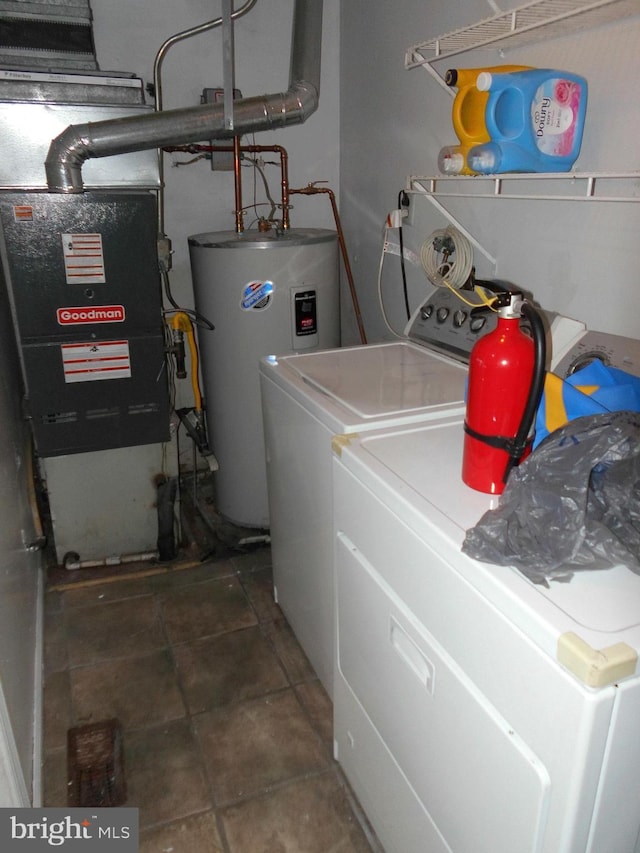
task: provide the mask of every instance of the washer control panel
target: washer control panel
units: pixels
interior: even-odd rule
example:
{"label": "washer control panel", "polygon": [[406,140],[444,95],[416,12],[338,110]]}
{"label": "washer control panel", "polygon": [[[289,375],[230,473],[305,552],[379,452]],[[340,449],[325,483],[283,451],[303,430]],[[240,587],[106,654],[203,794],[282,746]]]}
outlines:
{"label": "washer control panel", "polygon": [[405,329],[405,336],[413,342],[440,350],[457,359],[468,363],[471,351],[477,339],[496,327],[497,315],[489,310],[476,311],[474,307],[481,308],[473,294],[466,291],[462,293],[464,299],[475,304],[467,305],[454,293],[446,288],[439,288],[414,312]]}

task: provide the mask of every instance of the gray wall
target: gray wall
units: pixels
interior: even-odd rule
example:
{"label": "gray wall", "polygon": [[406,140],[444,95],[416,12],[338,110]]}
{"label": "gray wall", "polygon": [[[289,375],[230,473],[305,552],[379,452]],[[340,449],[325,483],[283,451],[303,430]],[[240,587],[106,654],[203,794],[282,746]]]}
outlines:
{"label": "gray wall", "polygon": [[27,488],[29,476],[29,445],[21,408],[22,399],[19,364],[11,326],[11,314],[8,302],[3,271],[0,266],[0,519],[0,674],[0,807],[38,803],[40,795],[39,760],[41,719],[41,631],[42,623],[40,553],[29,553],[26,547],[34,541],[34,525]]}
{"label": "gray wall", "polygon": [[[434,0],[405,0],[401,3],[350,0],[341,4],[341,103],[340,126],[341,215],[353,257],[353,265],[369,339],[390,338],[378,306],[376,287],[385,216],[394,207],[408,175],[437,175],[437,153],[442,145],[456,143],[451,120],[452,97],[422,68],[404,69],[404,57],[407,47],[494,15],[495,4],[479,0],[445,4]],[[482,201],[467,199],[450,201],[450,210],[497,261],[495,268],[478,252],[474,253],[479,275],[505,278],[528,290],[542,306],[586,322],[591,328],[637,337],[640,302],[638,288],[640,204],[521,201],[490,198]],[[589,102],[582,149],[576,169],[602,171],[639,169],[637,140],[640,129],[640,102],[634,91],[640,75],[640,18],[622,23],[499,56],[495,50],[463,55],[450,65],[472,67],[510,62],[570,70],[583,74],[589,82]],[[447,226],[447,219],[424,198],[414,198],[414,225],[403,229],[405,245],[416,253],[433,230]],[[393,327],[400,330],[405,322],[398,255],[386,255],[382,279],[384,303]],[[421,267],[408,264],[410,302],[413,309],[431,289]],[[640,197],[640,181],[634,180],[619,189]],[[357,340],[352,322],[343,342]],[[511,0],[503,8],[522,5]]]}

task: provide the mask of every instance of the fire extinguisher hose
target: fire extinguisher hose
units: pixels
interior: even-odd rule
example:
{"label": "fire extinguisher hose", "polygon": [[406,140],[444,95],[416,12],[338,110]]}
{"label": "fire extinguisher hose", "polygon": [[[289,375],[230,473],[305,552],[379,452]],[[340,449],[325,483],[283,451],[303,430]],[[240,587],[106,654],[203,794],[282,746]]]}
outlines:
{"label": "fire extinguisher hose", "polygon": [[529,303],[525,301],[522,305],[522,314],[529,322],[531,328],[534,345],[534,370],[529,393],[519,428],[508,450],[509,458],[503,478],[505,483],[512,468],[522,456],[525,450],[530,431],[543,393],[546,370],[546,338],[544,325],[538,311]]}

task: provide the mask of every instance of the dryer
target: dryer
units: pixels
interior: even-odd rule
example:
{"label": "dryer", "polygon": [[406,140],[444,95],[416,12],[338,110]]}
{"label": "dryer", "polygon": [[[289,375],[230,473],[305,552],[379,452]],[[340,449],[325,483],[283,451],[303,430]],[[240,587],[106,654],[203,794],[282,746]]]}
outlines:
{"label": "dryer", "polygon": [[[334,751],[387,853],[636,853],[640,850],[640,742],[636,733],[640,712],[640,576],[626,566],[578,572],[566,583],[534,584],[517,569],[481,563],[460,552],[464,535],[500,499],[474,491],[461,482],[463,418],[457,416],[333,440],[335,582],[336,594],[336,668],[334,692]],[[561,360],[564,369],[597,355],[640,375],[640,342],[589,333]],[[620,358],[610,358],[621,341],[626,346]]]}

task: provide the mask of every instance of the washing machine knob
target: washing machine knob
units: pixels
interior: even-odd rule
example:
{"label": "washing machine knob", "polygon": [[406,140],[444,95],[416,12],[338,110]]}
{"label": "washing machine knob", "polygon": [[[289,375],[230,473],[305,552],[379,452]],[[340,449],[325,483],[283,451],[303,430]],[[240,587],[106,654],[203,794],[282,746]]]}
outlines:
{"label": "washing machine knob", "polygon": [[429,304],[425,306],[421,309],[421,313],[420,315],[422,320],[427,320],[432,316],[433,310],[433,306]]}

